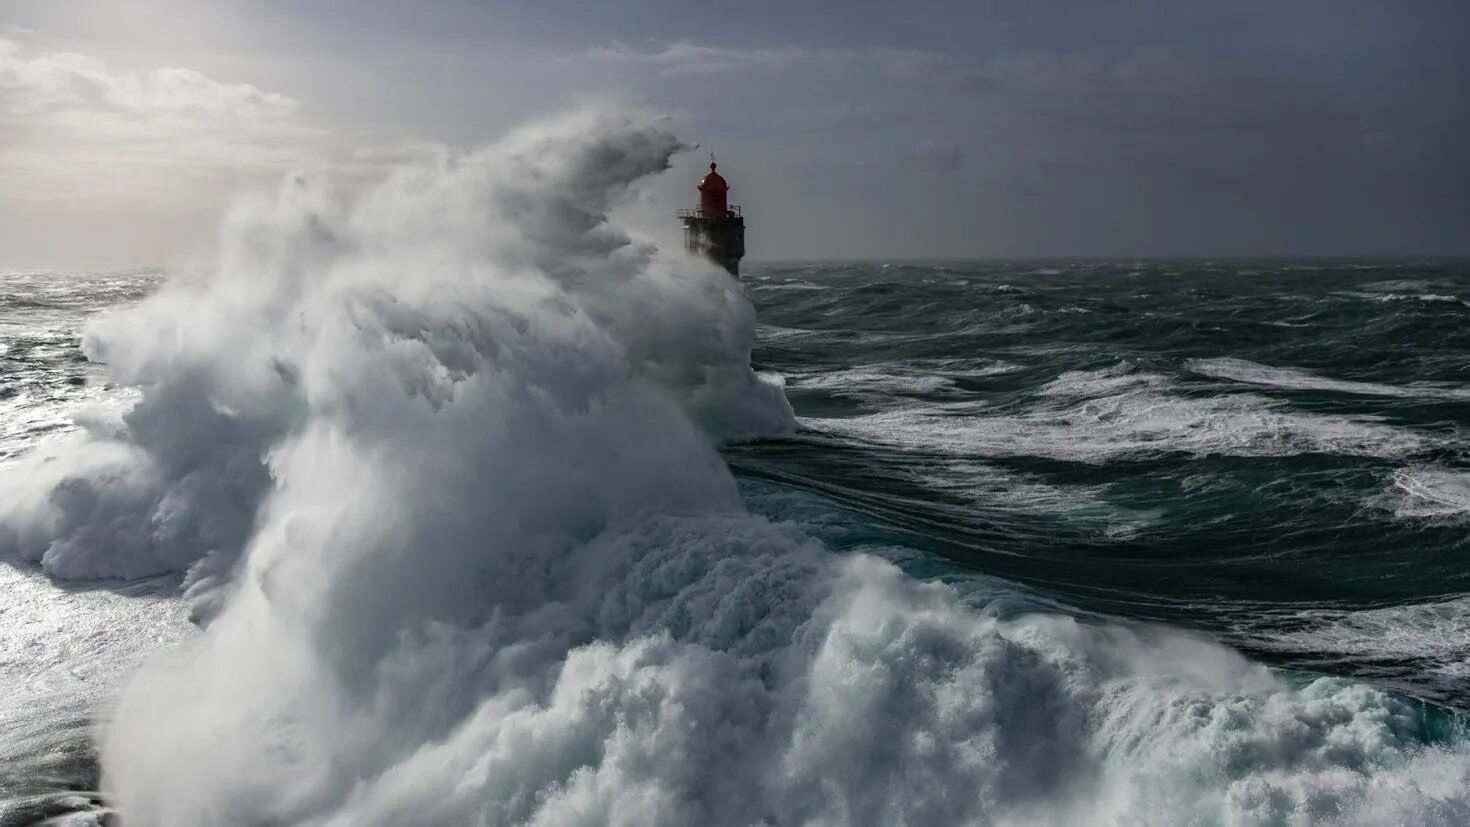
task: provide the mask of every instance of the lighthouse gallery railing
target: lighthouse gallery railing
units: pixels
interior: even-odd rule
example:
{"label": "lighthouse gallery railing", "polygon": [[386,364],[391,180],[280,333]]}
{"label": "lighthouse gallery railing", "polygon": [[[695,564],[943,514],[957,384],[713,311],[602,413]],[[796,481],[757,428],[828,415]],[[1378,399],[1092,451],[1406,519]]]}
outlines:
{"label": "lighthouse gallery railing", "polygon": [[702,209],[696,208],[682,208],[677,210],[677,217],[682,218],[716,218],[741,217],[741,207],[737,205],[728,205],[727,209],[723,215],[713,214],[706,214]]}

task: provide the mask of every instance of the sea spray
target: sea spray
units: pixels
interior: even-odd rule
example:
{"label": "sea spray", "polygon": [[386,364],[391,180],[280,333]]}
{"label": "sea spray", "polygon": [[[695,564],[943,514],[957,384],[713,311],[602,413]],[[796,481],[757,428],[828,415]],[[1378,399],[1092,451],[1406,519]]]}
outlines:
{"label": "sea spray", "polygon": [[943,584],[918,582],[872,556],[837,557],[795,528],[746,515],[714,442],[792,427],[780,390],[747,369],[754,315],[728,276],[696,261],[672,258],[606,223],[605,210],[640,177],[662,170],[679,145],[649,114],[600,108],[533,126],[461,160],[405,170],[359,201],[336,207],[308,184],[289,182],[278,202],[235,214],[220,274],[199,291],[171,291],[90,329],[86,348],[143,395],[119,423],[96,422],[70,446],[7,477],[6,536],[56,574],[183,568],[214,618],[196,640],[156,659],[126,691],[104,735],[104,787],[130,822],[149,825],[700,824],[1454,823],[1466,819],[1470,765],[1457,742],[1434,743],[1416,705],[1360,685],[1323,678],[1297,689],[1227,649],[1160,630],[1089,625],[1055,615],[994,618]]}
{"label": "sea spray", "polygon": [[[608,225],[604,214],[633,181],[664,166],[679,144],[665,132],[640,132],[601,111],[564,119],[558,129],[583,132],[550,145],[545,134],[529,129],[455,163],[403,168],[356,204],[337,204],[322,187],[297,178],[287,182],[274,202],[243,202],[225,227],[221,268],[207,283],[165,289],[142,305],[89,324],[82,346],[92,360],[105,363],[114,380],[143,390],[130,410],[82,416],[83,435],[34,453],[23,466],[0,479],[0,549],[34,560],[60,578],[138,577],[167,570],[189,571],[190,588],[207,602],[240,554],[271,482],[267,456],[323,408],[347,404],[345,388],[371,395],[395,356],[406,362],[396,379],[429,394],[436,379],[478,367],[470,357],[496,359],[493,348],[515,346],[489,329],[468,332],[479,340],[461,340],[465,324],[568,328],[567,338],[602,337],[609,341],[583,349],[584,365],[538,350],[527,383],[549,391],[580,394],[583,375],[616,370],[661,384],[715,440],[780,432],[793,427],[791,412],[778,388],[748,370],[754,312],[733,281],[693,260],[656,258],[656,248]],[[315,383],[302,376],[324,347],[359,347],[336,334],[360,312],[377,313],[388,358],[330,366],[359,374]],[[369,417],[373,406],[357,401],[358,412]]]}

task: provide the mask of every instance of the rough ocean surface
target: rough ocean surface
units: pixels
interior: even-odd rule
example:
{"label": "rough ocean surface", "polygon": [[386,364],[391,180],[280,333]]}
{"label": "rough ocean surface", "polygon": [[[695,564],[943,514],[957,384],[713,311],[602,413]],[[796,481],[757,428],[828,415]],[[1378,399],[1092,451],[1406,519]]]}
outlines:
{"label": "rough ocean surface", "polygon": [[400,171],[374,191],[346,200],[304,180],[233,212],[214,273],[0,273],[0,678],[0,824],[124,822],[129,825],[685,825],[1470,824],[1470,695],[1470,444],[1467,439],[1470,266],[1452,262],[1078,263],[754,266],[742,283],[610,223],[606,215],[682,147],[654,115],[609,107],[531,125],[487,149]]}

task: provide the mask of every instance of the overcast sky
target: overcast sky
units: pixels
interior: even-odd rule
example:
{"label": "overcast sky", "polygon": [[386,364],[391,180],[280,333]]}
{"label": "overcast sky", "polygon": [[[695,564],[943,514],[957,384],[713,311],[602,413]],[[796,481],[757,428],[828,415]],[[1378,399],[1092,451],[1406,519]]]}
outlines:
{"label": "overcast sky", "polygon": [[672,225],[672,210],[692,201],[705,150],[713,147],[747,217],[752,258],[1275,255],[1437,255],[1470,253],[1470,3],[1465,0],[1100,0],[935,2],[634,0],[419,0],[0,0],[0,268],[178,265],[209,256],[219,215],[235,191],[269,186],[289,170],[359,179],[435,144],[464,147],[486,142],[528,117],[564,108],[587,96],[618,95],[667,111],[681,138],[704,145],[650,189],[639,214]]}

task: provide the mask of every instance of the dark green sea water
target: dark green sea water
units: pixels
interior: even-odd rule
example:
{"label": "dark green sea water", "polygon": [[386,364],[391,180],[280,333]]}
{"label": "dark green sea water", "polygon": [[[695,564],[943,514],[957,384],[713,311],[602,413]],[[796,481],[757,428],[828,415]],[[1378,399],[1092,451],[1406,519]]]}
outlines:
{"label": "dark green sea water", "polygon": [[796,438],[739,445],[726,452],[757,508],[785,517],[799,512],[835,547],[888,550],[918,573],[960,580],[994,578],[1023,587],[1009,600],[1016,611],[1039,607],[1166,623],[1204,632],[1275,664],[1311,672],[1360,677],[1453,707],[1470,708],[1470,266],[1464,262],[1254,262],[783,264],[748,268],[743,278],[761,319],[756,367],[781,375],[804,429]]}

